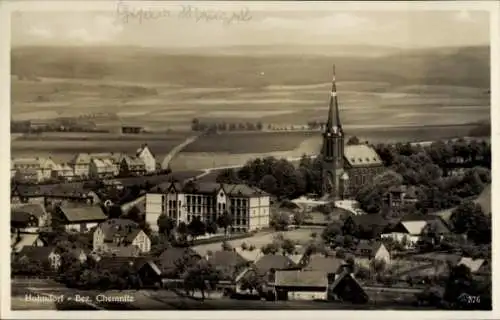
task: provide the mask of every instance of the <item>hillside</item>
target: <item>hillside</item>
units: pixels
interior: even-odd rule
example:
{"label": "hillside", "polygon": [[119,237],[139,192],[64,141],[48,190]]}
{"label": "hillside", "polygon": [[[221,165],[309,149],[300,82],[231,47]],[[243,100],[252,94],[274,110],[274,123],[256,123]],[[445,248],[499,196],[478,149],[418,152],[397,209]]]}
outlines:
{"label": "hillside", "polygon": [[376,57],[337,56],[331,57],[310,54],[284,55],[275,54],[265,55],[212,55],[202,52],[195,54],[176,54],[154,49],[126,47],[14,47],[11,54],[11,74],[25,77],[44,77],[98,79],[162,83],[185,86],[214,87],[262,87],[270,85],[299,85],[329,82],[332,62],[337,65],[337,72],[343,81],[380,81],[401,85],[430,85],[434,84],[489,88],[490,82],[489,47],[450,48],[407,51]]}

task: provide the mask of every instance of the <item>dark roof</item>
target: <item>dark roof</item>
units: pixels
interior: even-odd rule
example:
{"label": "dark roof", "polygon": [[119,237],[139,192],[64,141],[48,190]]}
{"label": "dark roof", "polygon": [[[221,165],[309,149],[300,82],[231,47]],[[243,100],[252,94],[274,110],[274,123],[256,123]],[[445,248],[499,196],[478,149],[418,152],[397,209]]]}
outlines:
{"label": "dark roof", "polygon": [[47,213],[43,205],[41,204],[22,204],[24,205],[16,206],[12,206],[12,212],[21,212],[28,213],[37,217],[38,218],[40,218],[47,215]]}
{"label": "dark roof", "polygon": [[303,270],[312,271],[320,271],[326,274],[333,273],[337,273],[343,265],[347,263],[343,260],[332,256],[326,257],[321,254],[314,254],[309,257],[309,261]]}
{"label": "dark roof", "polygon": [[107,270],[116,270],[123,266],[128,264],[134,267],[136,270],[141,267],[145,263],[150,260],[150,258],[144,257],[118,257],[104,256],[99,260],[97,264],[100,270],[106,269]]}
{"label": "dark roof", "polygon": [[367,227],[374,226],[372,225],[379,226],[385,226],[389,224],[389,221],[382,217],[381,215],[377,214],[366,214],[362,215],[355,215],[348,217],[353,220],[356,225],[361,225]]}
{"label": "dark roof", "polygon": [[53,252],[54,252],[56,248],[52,246],[48,247],[26,246],[24,246],[19,253],[19,256],[22,257],[24,256],[31,260],[43,261],[44,260],[48,259],[49,255]]}
{"label": "dark roof", "polygon": [[269,194],[258,188],[244,184],[224,184],[212,182],[198,181],[188,181],[184,183],[174,182],[170,182],[159,184],[154,190],[158,192],[167,192],[170,188],[174,188],[178,192],[194,194],[205,194],[214,195],[222,189],[228,195],[236,197],[248,197],[260,195],[264,196]]}
{"label": "dark roof", "polygon": [[225,251],[221,250],[215,252],[209,257],[208,261],[213,265],[217,267],[219,266],[228,267],[234,268],[242,265],[243,264],[249,262],[236,252],[234,251]]}
{"label": "dark roof", "polygon": [[135,257],[139,256],[140,252],[140,250],[137,246],[133,245],[124,246],[122,245],[119,246],[111,244],[106,244],[104,251],[99,253],[102,256],[123,257]]}
{"label": "dark roof", "polygon": [[266,273],[272,269],[276,270],[280,270],[289,269],[297,267],[290,258],[279,254],[269,254],[263,256],[254,263],[258,273]]}
{"label": "dark roof", "polygon": [[126,219],[109,219],[99,224],[99,228],[103,231],[105,241],[111,241],[117,237],[121,238],[124,243],[131,243],[139,233],[141,230],[138,224],[132,220]]}
{"label": "dark roof", "polygon": [[18,211],[11,211],[11,217],[10,219],[12,223],[27,224],[31,221],[33,216],[30,214],[26,212]]}
{"label": "dark roof", "polygon": [[156,264],[163,273],[167,273],[171,272],[175,270],[178,262],[182,260],[185,256],[190,255],[195,257],[200,258],[200,257],[196,252],[189,248],[185,248],[171,247],[162,252],[161,254],[155,261]]}
{"label": "dark roof", "polygon": [[275,285],[283,287],[283,286],[300,287],[322,287],[326,288],[328,285],[328,281],[327,274],[321,271],[312,271],[290,270],[282,270],[276,271],[275,278]]}
{"label": "dark roof", "polygon": [[65,218],[70,222],[75,222],[96,221],[103,221],[107,219],[107,218],[103,211],[101,207],[96,205],[83,205],[83,204],[77,207],[72,206],[64,205],[59,206],[60,211],[64,214]]}

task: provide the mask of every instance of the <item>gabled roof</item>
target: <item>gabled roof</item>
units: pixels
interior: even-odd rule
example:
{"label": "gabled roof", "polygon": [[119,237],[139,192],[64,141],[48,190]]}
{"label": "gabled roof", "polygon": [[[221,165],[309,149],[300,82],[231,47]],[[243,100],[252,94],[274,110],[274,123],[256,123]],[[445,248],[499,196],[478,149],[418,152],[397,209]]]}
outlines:
{"label": "gabled roof", "polygon": [[215,266],[226,267],[234,268],[242,265],[248,262],[235,251],[230,251],[220,250],[213,253],[208,259],[211,264]]}
{"label": "gabled roof", "polygon": [[222,189],[226,195],[234,197],[241,197],[264,196],[269,195],[261,189],[255,187],[243,184],[224,184],[212,182],[190,181],[184,183],[174,182],[170,182],[159,184],[154,190],[157,192],[167,193],[172,189],[178,192],[192,194],[201,194],[214,195]]}
{"label": "gabled roof", "polygon": [[463,265],[467,266],[470,270],[472,273],[476,272],[481,268],[485,261],[484,259],[473,259],[469,257],[462,257],[458,264],[459,265]]}
{"label": "gabled roof", "polygon": [[381,159],[377,153],[373,148],[369,146],[364,144],[358,145],[346,145],[344,150],[345,158],[350,165],[354,167],[360,166],[364,166],[383,165],[383,163]]}
{"label": "gabled roof", "polygon": [[181,261],[186,256],[190,255],[196,257],[201,258],[196,252],[189,248],[185,248],[171,247],[162,252],[160,256],[155,260],[155,262],[159,269],[164,273],[168,273],[174,271],[177,266],[177,263]]}
{"label": "gabled roof", "polygon": [[19,235],[19,239],[17,238],[17,234],[13,234],[11,237],[11,243],[14,247],[14,251],[18,251],[25,247],[30,247],[34,245],[40,238],[39,234],[30,234],[22,233],[20,234]]}
{"label": "gabled roof", "polygon": [[437,233],[441,234],[450,233],[449,229],[444,222],[439,216],[433,215],[429,215],[411,214],[405,216],[400,220],[400,224],[406,229],[408,233],[414,235],[418,235],[422,233],[428,225],[432,224],[436,229]]}
{"label": "gabled roof", "polygon": [[279,254],[269,254],[263,256],[258,260],[254,263],[258,273],[261,274],[268,272],[272,269],[276,270],[280,270],[289,269],[297,267],[290,258]]}
{"label": "gabled roof", "polygon": [[383,227],[388,225],[389,221],[385,219],[385,218],[378,214],[366,214],[362,215],[353,215],[348,218],[348,219],[352,219],[356,225],[360,225],[366,227],[375,226],[379,226]]}
{"label": "gabled roof", "polygon": [[333,257],[326,257],[321,254],[314,254],[310,256],[309,261],[303,270],[312,271],[320,271],[326,274],[333,273],[337,273],[346,262],[342,259],[337,258],[332,256]]}
{"label": "gabled roof", "polygon": [[103,256],[97,263],[100,270],[117,270],[125,265],[129,265],[136,270],[142,266],[148,261],[150,260],[150,258],[144,257],[139,257],[127,256],[121,257]]}
{"label": "gabled roof", "polygon": [[360,240],[356,248],[356,253],[362,255],[363,255],[368,252],[369,256],[374,256],[379,249],[383,246],[383,242],[377,241],[372,242],[365,240]]}
{"label": "gabled roof", "polygon": [[18,205],[14,204],[12,205],[11,206],[11,211],[14,212],[22,212],[30,214],[36,216],[38,219],[47,215],[47,213],[43,205],[41,204],[24,204]]}
{"label": "gabled roof", "polygon": [[118,237],[122,240],[124,244],[130,244],[140,232],[141,230],[138,224],[132,220],[126,219],[116,218],[107,220],[99,224],[98,228],[103,232],[105,241],[111,241],[117,237]]}
{"label": "gabled roof", "polygon": [[42,261],[47,260],[50,254],[54,252],[56,248],[52,246],[48,247],[26,246],[24,246],[19,253],[19,256],[22,257],[24,256],[31,260],[35,261]]}
{"label": "gabled roof", "polygon": [[106,215],[105,215],[100,206],[90,205],[82,205],[78,207],[75,207],[64,205],[58,207],[65,217],[70,223],[90,221],[103,221],[107,219]]}
{"label": "gabled roof", "polygon": [[318,271],[312,271],[290,270],[281,270],[275,272],[275,285],[281,287],[285,286],[290,287],[324,287],[325,291],[328,285],[328,281],[327,276],[324,272]]}
{"label": "gabled roof", "polygon": [[134,167],[139,166],[144,167],[145,165],[144,161],[141,159],[137,157],[132,157],[128,155],[124,155],[122,159],[122,161],[126,162],[126,164],[130,167]]}
{"label": "gabled roof", "polygon": [[250,262],[253,262],[260,258],[263,254],[261,250],[260,249],[248,250],[244,250],[240,247],[238,247],[234,249],[236,250],[236,251],[241,257]]}
{"label": "gabled roof", "polygon": [[99,252],[98,254],[102,256],[123,257],[138,257],[141,251],[137,246],[133,245],[122,246],[122,245],[118,246],[113,244],[105,244],[105,248],[104,250]]}

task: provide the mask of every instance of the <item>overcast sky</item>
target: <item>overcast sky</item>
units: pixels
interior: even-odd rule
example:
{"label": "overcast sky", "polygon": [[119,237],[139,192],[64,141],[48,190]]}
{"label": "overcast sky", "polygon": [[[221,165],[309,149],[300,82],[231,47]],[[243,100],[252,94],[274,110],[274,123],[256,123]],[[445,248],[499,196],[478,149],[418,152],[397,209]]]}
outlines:
{"label": "overcast sky", "polygon": [[[281,43],[287,44],[322,45],[340,44],[357,45],[377,45],[409,48],[422,47],[474,45],[486,45],[490,43],[489,28],[489,14],[485,11],[337,11],[330,10],[299,11],[284,7],[279,10],[266,10],[249,8],[245,17],[249,21],[233,21],[229,23],[220,20],[214,21],[196,20],[194,11],[191,18],[179,18],[180,5],[169,5],[162,3],[162,8],[156,8],[156,17],[153,19],[146,17],[144,12],[152,9],[135,6],[122,7],[113,11],[77,12],[33,12],[25,11],[12,15],[12,45],[130,45],[164,47],[250,45],[263,45]],[[236,6],[228,8],[212,8],[225,12],[226,17],[232,16],[233,11],[239,14],[245,8]],[[136,17],[129,16],[128,21],[125,17],[127,11],[136,13]],[[141,23],[138,17],[141,9],[143,18]]]}

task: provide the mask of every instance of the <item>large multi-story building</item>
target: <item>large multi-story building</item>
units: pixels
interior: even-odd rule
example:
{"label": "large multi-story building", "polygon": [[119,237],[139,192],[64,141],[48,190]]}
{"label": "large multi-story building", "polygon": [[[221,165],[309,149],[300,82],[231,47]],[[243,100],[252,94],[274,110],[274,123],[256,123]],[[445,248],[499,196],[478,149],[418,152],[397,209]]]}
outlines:
{"label": "large multi-story building", "polygon": [[163,214],[173,219],[177,224],[181,222],[190,223],[194,217],[198,217],[205,223],[217,221],[218,217],[227,212],[232,218],[231,232],[246,232],[261,229],[269,226],[270,214],[270,196],[262,190],[243,184],[225,184],[190,181],[183,184],[175,182],[160,185],[151,190],[146,196],[146,220],[151,226],[153,230],[158,230],[157,221],[159,216]]}
{"label": "large multi-story building", "polygon": [[381,173],[384,169],[382,160],[373,148],[365,144],[353,145],[344,145],[344,131],[341,124],[338,100],[336,87],[335,70],[334,66],[333,71],[332,87],[330,96],[328,117],[323,136],[323,144],[321,152],[322,164],[322,194],[325,199],[334,200],[343,199],[351,197],[363,186],[372,181],[374,176]]}
{"label": "large multi-story building", "polygon": [[26,177],[26,179],[20,179],[23,180],[29,180],[33,182],[38,182],[50,179],[52,175],[52,171],[56,166],[55,162],[50,158],[45,158],[38,157],[34,158],[17,158],[11,160],[11,177]]}

